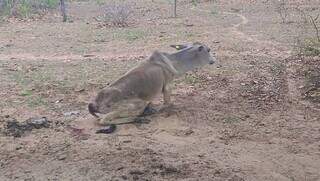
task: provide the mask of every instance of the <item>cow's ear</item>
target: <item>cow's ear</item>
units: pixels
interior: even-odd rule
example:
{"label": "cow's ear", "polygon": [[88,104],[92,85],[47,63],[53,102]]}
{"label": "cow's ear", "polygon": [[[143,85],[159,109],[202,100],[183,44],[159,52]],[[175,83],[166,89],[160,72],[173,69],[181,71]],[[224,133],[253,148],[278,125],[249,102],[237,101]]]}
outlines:
{"label": "cow's ear", "polygon": [[181,50],[185,48],[187,48],[187,46],[185,45],[170,45],[170,47],[175,48],[177,50]]}

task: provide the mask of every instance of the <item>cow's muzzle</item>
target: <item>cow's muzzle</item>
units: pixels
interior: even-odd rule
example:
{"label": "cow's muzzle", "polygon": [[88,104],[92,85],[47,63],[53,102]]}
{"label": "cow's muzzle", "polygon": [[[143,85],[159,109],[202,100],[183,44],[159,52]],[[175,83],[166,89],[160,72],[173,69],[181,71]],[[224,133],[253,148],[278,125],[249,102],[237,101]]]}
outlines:
{"label": "cow's muzzle", "polygon": [[95,117],[99,118],[99,116],[95,113],[98,113],[96,106],[92,103],[89,103],[88,107],[89,113]]}

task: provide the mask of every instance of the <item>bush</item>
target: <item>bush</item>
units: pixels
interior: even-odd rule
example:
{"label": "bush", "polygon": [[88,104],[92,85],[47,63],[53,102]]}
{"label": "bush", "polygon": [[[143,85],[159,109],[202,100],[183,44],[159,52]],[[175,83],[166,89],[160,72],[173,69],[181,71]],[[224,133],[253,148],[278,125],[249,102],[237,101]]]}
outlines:
{"label": "bush", "polygon": [[0,15],[5,16],[12,16],[20,18],[27,18],[29,17],[33,14],[38,14],[46,10],[57,8],[59,4],[59,0],[0,0]]}
{"label": "bush", "polygon": [[319,56],[320,54],[320,42],[316,39],[312,38],[314,39],[304,39],[304,41],[298,41],[297,44],[298,52],[300,55],[313,56]]}
{"label": "bush", "polygon": [[301,7],[299,7],[299,6],[295,8],[298,13],[299,16],[295,17],[300,17],[300,21],[299,18],[296,24],[297,28],[296,32],[297,32],[295,44],[295,47],[298,52],[297,52],[299,55],[316,56],[320,55],[320,14],[317,10],[316,8],[309,9]]}
{"label": "bush", "polygon": [[30,0],[31,4],[32,2],[33,7],[35,7],[37,9],[53,9],[59,6],[59,2],[61,1],[58,0]]}
{"label": "bush", "polygon": [[132,12],[130,7],[126,5],[114,4],[113,4],[105,7],[104,15],[103,18],[105,23],[111,25],[119,27],[125,27],[129,25],[129,19]]}

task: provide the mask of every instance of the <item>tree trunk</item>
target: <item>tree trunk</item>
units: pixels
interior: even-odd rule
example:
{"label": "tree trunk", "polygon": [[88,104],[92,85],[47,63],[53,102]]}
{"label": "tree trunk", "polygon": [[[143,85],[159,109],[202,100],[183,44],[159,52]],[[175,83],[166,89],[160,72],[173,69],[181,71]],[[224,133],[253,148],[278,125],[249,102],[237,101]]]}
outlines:
{"label": "tree trunk", "polygon": [[177,17],[177,11],[176,13],[177,7],[177,0],[174,0],[174,15],[172,16]]}
{"label": "tree trunk", "polygon": [[61,11],[63,18],[63,22],[66,22],[67,20],[66,10],[65,5],[65,0],[60,0],[60,5]]}

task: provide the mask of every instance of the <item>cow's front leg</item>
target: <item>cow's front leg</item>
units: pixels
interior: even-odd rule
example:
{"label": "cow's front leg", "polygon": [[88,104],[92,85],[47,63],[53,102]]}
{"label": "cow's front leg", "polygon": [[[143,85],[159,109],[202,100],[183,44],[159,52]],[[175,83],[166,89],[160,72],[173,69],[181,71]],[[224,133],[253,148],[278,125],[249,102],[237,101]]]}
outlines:
{"label": "cow's front leg", "polygon": [[98,124],[101,125],[108,125],[113,124],[119,121],[120,116],[121,112],[120,113],[117,109],[116,111],[113,111],[107,114],[103,117],[98,120]]}
{"label": "cow's front leg", "polygon": [[164,86],[163,89],[163,95],[164,101],[164,105],[167,107],[171,105],[171,101],[170,97],[171,95],[171,91],[169,87],[168,86]]}

